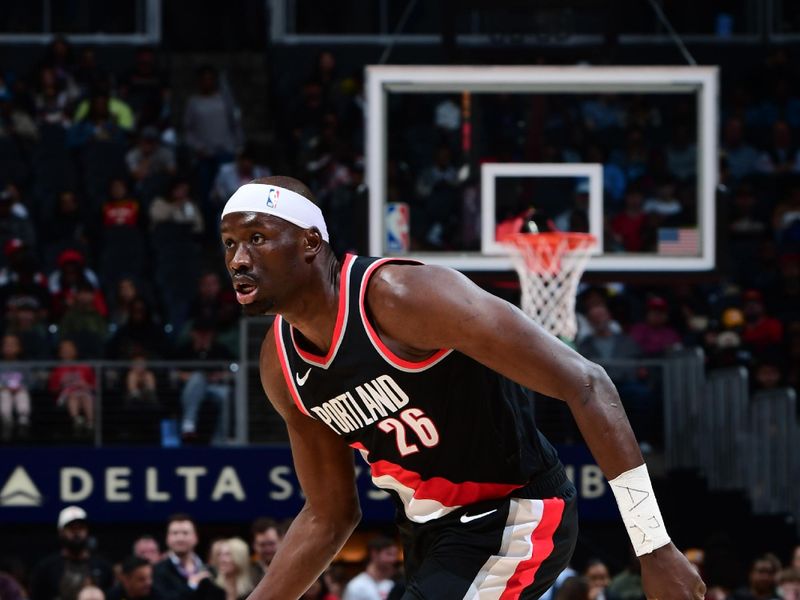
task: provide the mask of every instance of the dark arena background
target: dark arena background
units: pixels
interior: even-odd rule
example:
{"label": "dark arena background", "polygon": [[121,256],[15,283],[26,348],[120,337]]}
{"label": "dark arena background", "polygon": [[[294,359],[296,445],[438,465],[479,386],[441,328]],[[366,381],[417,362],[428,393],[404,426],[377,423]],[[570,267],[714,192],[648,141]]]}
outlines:
{"label": "dark arena background", "polygon": [[[172,513],[187,513],[197,522],[198,555],[215,567],[214,540],[241,538],[256,552],[251,526],[260,516],[276,520],[278,535],[303,504],[282,422],[265,397],[258,376],[258,351],[270,319],[242,317],[223,263],[218,227],[221,207],[238,186],[262,175],[289,174],[309,184],[325,212],[335,253],[409,256],[459,269],[482,287],[518,305],[520,282],[495,234],[519,219],[550,230],[592,232],[599,240],[578,288],[576,350],[604,366],[617,386],[644,453],[672,540],[701,569],[712,599],[793,597],[800,587],[800,430],[796,397],[800,374],[800,4],[787,0],[529,0],[234,1],[201,3],[184,0],[5,0],[0,7],[0,265],[2,352],[0,368],[0,597],[75,600],[78,588],[46,593],[37,583],[39,561],[59,551],[59,513],[68,505],[85,509],[90,551],[119,566],[146,533],[165,551],[166,521]],[[581,577],[592,560],[602,561],[613,580],[608,590],[592,579],[588,598],[643,599],[626,535],[608,484],[583,443],[565,405],[550,398],[535,399],[537,425],[556,446],[578,490],[581,531],[571,568]],[[340,598],[346,580],[363,570],[374,535],[397,539],[391,500],[374,486],[357,456],[363,521],[323,581],[329,591],[305,598]]]}

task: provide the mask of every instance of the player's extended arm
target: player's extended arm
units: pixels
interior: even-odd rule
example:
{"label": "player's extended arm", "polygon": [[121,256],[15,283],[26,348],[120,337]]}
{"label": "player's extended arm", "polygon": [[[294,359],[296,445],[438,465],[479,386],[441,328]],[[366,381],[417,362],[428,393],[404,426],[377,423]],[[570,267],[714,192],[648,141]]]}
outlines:
{"label": "player's extended arm", "polygon": [[270,400],[286,422],[290,440],[296,472],[306,498],[305,505],[290,527],[264,578],[251,594],[250,600],[286,600],[299,598],[320,575],[344,544],[359,521],[361,516],[355,482],[355,471],[352,451],[341,438],[321,423],[304,415],[295,407],[287,389],[278,360],[273,336],[270,330],[262,345],[260,361],[262,384]]}
{"label": "player's extended arm", "polygon": [[[543,330],[514,306],[480,289],[458,272],[435,266],[408,266],[388,265],[381,268],[369,283],[368,305],[376,326],[387,344],[397,353],[411,358],[441,348],[454,348],[528,388],[566,402],[595,458],[609,481],[644,464],[643,459],[616,390],[603,368],[589,361]],[[641,557],[645,591],[649,597],[661,600],[702,598],[705,587],[696,572],[673,544],[669,543]]]}

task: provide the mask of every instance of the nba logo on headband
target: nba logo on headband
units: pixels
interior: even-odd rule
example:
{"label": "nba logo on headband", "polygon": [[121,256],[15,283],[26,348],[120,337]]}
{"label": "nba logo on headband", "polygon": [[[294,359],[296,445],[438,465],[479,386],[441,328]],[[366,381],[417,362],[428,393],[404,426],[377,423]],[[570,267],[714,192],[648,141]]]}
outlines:
{"label": "nba logo on headband", "polygon": [[266,203],[268,208],[276,208],[277,206],[279,195],[279,190],[275,188],[270,188],[268,192],[267,203]]}

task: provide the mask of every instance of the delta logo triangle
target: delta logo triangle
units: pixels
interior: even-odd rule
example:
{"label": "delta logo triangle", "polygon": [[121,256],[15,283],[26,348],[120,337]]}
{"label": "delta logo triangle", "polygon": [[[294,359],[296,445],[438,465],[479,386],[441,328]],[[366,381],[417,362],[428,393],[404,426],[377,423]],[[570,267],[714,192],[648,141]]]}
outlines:
{"label": "delta logo triangle", "polygon": [[8,479],[0,491],[0,506],[7,507],[27,507],[40,506],[43,501],[43,497],[34,483],[28,474],[22,466],[17,466]]}

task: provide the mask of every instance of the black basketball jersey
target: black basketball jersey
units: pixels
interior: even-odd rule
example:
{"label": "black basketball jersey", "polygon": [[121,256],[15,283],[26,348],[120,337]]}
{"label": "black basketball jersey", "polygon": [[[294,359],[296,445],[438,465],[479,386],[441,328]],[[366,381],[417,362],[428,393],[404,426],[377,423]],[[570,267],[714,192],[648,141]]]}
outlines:
{"label": "black basketball jersey", "polygon": [[346,439],[350,446],[360,451],[369,466],[375,484],[391,493],[408,519],[421,524],[473,503],[507,496],[559,463],[555,450],[535,427],[529,391],[456,350],[441,349],[425,360],[414,362],[396,356],[381,340],[371,322],[365,299],[369,279],[377,268],[390,262],[411,262],[395,259],[377,259],[347,255],[342,265],[338,314],[330,350],[325,357],[312,353],[302,335],[278,315],[273,326],[278,353],[286,383],[300,412],[319,420]]}

